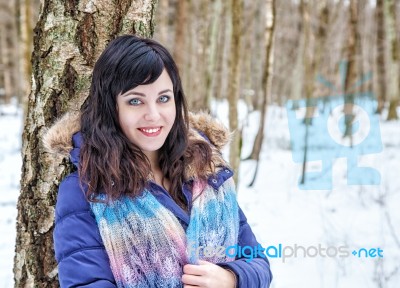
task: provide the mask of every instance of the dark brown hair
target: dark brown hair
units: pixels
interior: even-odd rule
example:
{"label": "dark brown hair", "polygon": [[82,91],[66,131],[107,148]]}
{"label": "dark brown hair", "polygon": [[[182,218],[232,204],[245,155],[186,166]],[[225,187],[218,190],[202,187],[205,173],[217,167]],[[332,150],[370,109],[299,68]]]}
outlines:
{"label": "dark brown hair", "polygon": [[[184,154],[188,152],[188,110],[177,67],[170,54],[165,48],[154,40],[141,38],[131,35],[125,35],[117,38],[110,42],[97,61],[94,67],[89,95],[81,109],[81,130],[83,138],[83,144],[80,154],[80,177],[83,182],[88,185],[87,196],[90,201],[96,201],[96,196],[102,193],[106,194],[108,200],[117,198],[122,195],[135,196],[139,195],[146,186],[151,170],[149,161],[137,146],[130,142],[123,132],[119,124],[116,99],[117,95],[125,92],[139,85],[154,83],[165,68],[173,83],[176,114],[176,118],[172,128],[165,142],[159,151],[159,163],[164,177],[170,180],[170,193],[173,198],[180,206],[185,207],[185,201],[181,191],[182,187],[185,163]],[[209,147],[201,147],[206,154],[202,160],[203,164],[210,162],[211,152]]]}

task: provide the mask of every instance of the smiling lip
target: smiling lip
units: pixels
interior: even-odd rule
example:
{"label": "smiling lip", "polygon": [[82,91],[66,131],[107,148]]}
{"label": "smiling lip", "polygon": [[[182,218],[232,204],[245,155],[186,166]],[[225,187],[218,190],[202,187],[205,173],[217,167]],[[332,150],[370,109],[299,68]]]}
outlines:
{"label": "smiling lip", "polygon": [[147,128],[139,128],[137,129],[145,135],[145,136],[150,137],[155,137],[159,135],[161,133],[162,127],[151,127]]}

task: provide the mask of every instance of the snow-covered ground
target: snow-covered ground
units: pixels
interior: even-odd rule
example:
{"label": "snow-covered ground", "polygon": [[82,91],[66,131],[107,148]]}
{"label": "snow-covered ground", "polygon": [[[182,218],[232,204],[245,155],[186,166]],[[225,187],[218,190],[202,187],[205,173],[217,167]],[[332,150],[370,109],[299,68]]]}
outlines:
{"label": "snow-covered ground", "polygon": [[[376,169],[381,175],[381,184],[373,186],[347,185],[347,168],[346,159],[340,158],[334,160],[332,181],[334,186],[331,191],[300,190],[297,185],[302,166],[293,162],[286,109],[270,105],[266,122],[266,132],[257,179],[253,187],[248,187],[254,173],[255,163],[251,160],[242,162],[240,172],[239,201],[260,243],[267,248],[270,255],[274,256],[274,247],[279,248],[279,243],[286,254],[297,246],[297,257],[269,258],[274,276],[273,288],[283,288],[302,287],[306,288],[391,287],[399,287],[400,279],[400,213],[397,209],[400,205],[400,155],[400,121],[392,122],[380,122],[380,130],[382,137],[383,151],[361,162]],[[18,195],[21,160],[20,155],[22,123],[22,112],[12,107],[0,107],[0,207],[0,287],[13,287],[12,271],[15,237],[16,204]],[[245,127],[244,131],[243,156],[247,156],[250,152],[257,128],[259,115],[255,113],[247,113],[246,109],[240,109],[240,116]],[[225,104],[217,104],[218,116],[225,122],[227,110]],[[371,251],[371,255],[366,258],[362,249],[361,256],[350,254],[363,248]],[[303,246],[311,256],[319,249],[325,257],[320,255],[303,257]],[[384,251],[379,253],[384,257],[378,256],[378,248]],[[348,253],[344,256],[343,249]]]}
{"label": "snow-covered ground", "polygon": [[15,227],[17,212],[16,207],[19,191],[19,185],[21,170],[21,157],[20,153],[21,149],[22,117],[22,110],[13,105],[5,106],[0,105],[0,236],[0,288],[6,288],[13,287],[13,276],[12,272],[16,231]]}
{"label": "snow-covered ground", "polygon": [[[380,122],[380,129],[383,145],[382,153],[360,157],[359,165],[374,168],[381,174],[381,184],[368,186],[347,185],[347,161],[343,158],[334,159],[332,177],[333,187],[330,191],[302,190],[297,188],[302,166],[293,162],[288,125],[287,109],[271,105],[268,110],[265,140],[262,151],[257,180],[252,188],[247,187],[253,176],[255,163],[248,161],[241,162],[239,200],[259,241],[264,247],[275,246],[289,246],[287,253],[292,253],[296,245],[308,249],[308,255],[314,256],[319,247],[329,251],[322,251],[324,256],[305,257],[302,249],[298,248],[296,257],[286,258],[284,262],[282,258],[270,258],[274,279],[272,288],[292,287],[339,288],[356,287],[400,287],[400,204],[400,182],[399,178],[400,164],[400,121],[392,122]],[[248,123],[244,134],[243,159],[251,152],[252,140],[257,132],[258,113],[248,114]],[[365,249],[355,255],[349,253],[357,251],[364,247],[368,252],[372,249],[371,254],[365,257]],[[344,255],[335,249],[342,249],[349,252]],[[382,250],[383,257],[377,256],[378,248]]]}

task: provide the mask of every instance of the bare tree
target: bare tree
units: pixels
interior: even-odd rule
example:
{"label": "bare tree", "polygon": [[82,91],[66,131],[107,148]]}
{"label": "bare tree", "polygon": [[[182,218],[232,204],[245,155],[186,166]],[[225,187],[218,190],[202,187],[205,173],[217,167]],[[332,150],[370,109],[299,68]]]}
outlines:
{"label": "bare tree", "polygon": [[[240,93],[240,80],[241,54],[240,56],[241,48],[241,39],[242,7],[243,3],[242,0],[231,0],[231,17],[232,27],[229,66],[229,85],[228,89],[229,113],[229,122],[231,131],[234,131],[235,135],[230,145],[230,149],[229,162],[234,171],[239,171],[240,157],[240,140],[238,120],[238,101]],[[236,173],[235,177],[236,183],[238,180],[238,173]]]}
{"label": "bare tree", "polygon": [[262,79],[262,85],[263,89],[262,94],[262,99],[261,112],[258,132],[256,136],[251,154],[249,158],[257,161],[256,171],[254,175],[253,179],[250,185],[253,185],[256,177],[262,145],[264,138],[265,122],[267,111],[268,99],[270,96],[271,88],[271,84],[270,80],[272,72],[273,62],[273,50],[275,19],[275,0],[266,0],[266,9],[267,13],[265,29],[265,51],[266,57]]}
{"label": "bare tree", "polygon": [[230,42],[229,44],[231,29],[231,22],[229,18],[228,20],[229,1],[223,0],[222,3],[222,8],[221,21],[219,29],[219,33],[217,49],[216,54],[217,54],[216,58],[215,83],[215,98],[220,100],[221,99],[227,99],[227,88],[228,82],[226,77],[228,69],[227,65],[230,47]]}
{"label": "bare tree", "polygon": [[218,37],[219,27],[221,26],[222,18],[222,11],[223,5],[222,0],[215,0],[213,4],[212,11],[212,16],[210,20],[212,21],[211,27],[209,35],[209,49],[206,74],[205,85],[206,96],[204,100],[203,106],[207,108],[211,108],[211,101],[214,96],[214,84],[216,79],[215,74],[216,76],[216,61],[217,63],[216,55],[217,57]]}
{"label": "bare tree", "polygon": [[387,65],[389,69],[388,73],[390,78],[389,85],[389,104],[388,115],[387,120],[393,120],[398,119],[397,111],[397,107],[400,101],[400,81],[399,77],[400,67],[400,41],[397,29],[397,11],[396,2],[393,0],[387,0],[385,3],[385,11],[387,15],[387,20],[386,24],[387,28],[387,33],[389,45],[389,61],[388,65]]}
{"label": "bare tree", "polygon": [[[251,49],[252,53],[249,52],[251,65],[248,65],[250,70],[246,71],[250,78],[250,79],[244,82],[249,84],[249,88],[253,91],[249,91],[246,96],[251,97],[251,103],[250,110],[260,110],[262,99],[259,95],[263,95],[265,89],[262,85],[263,70],[265,69],[265,43],[266,37],[265,33],[266,17],[270,17],[270,13],[272,12],[276,14],[276,1],[274,1],[274,11],[269,11],[265,4],[266,4],[266,0],[259,0],[253,3],[253,9],[254,16],[248,16],[254,18],[253,25],[254,29],[253,33],[248,33],[253,37],[247,40],[250,44],[248,49]],[[273,17],[274,25],[276,24],[276,17]],[[249,99],[245,99],[249,106],[250,102]],[[273,37],[275,42],[276,37],[274,33]],[[277,56],[272,50],[273,56]],[[272,71],[275,64],[271,68]],[[272,79],[271,81],[271,88],[272,86]],[[270,92],[272,93],[272,88]]]}
{"label": "bare tree", "polygon": [[0,76],[2,84],[4,90],[3,101],[9,103],[12,97],[18,97],[20,94],[20,87],[18,79],[18,67],[17,62],[18,56],[16,52],[18,47],[16,39],[17,38],[16,21],[16,15],[14,3],[4,0],[0,0]]}
{"label": "bare tree", "polygon": [[[157,12],[156,22],[158,33],[156,31],[154,37],[165,46],[168,47],[170,43],[168,40],[169,30],[168,32],[169,18],[169,0],[159,0]],[[155,36],[157,35],[158,37]]]}
{"label": "bare tree", "polygon": [[203,110],[207,111],[209,110],[207,98],[207,76],[209,68],[208,67],[213,48],[211,45],[212,23],[215,19],[212,18],[213,15],[214,5],[209,5],[208,1],[192,1],[190,7],[191,10],[196,21],[190,23],[191,50],[191,54],[188,60],[190,67],[189,72],[189,76],[191,79],[188,89],[190,92],[190,106],[193,111]]}
{"label": "bare tree", "polygon": [[46,128],[50,126],[56,118],[68,111],[78,110],[87,96],[93,64],[107,43],[117,35],[129,33],[151,36],[153,32],[153,17],[156,0],[126,1],[97,0],[88,2],[78,1],[44,0],[42,5],[39,19],[35,29],[34,50],[32,59],[33,75],[32,91],[28,100],[28,112],[23,134],[22,156],[23,160],[21,191],[18,202],[17,235],[14,268],[15,287],[58,287],[57,266],[54,257],[52,236],[56,193],[59,182],[69,169],[68,161],[47,154],[40,140]]}
{"label": "bare tree", "polygon": [[349,30],[347,40],[347,44],[344,48],[344,53],[346,61],[346,66],[344,88],[344,96],[345,104],[344,108],[345,126],[344,137],[348,137],[350,140],[352,146],[353,135],[353,123],[355,116],[353,112],[354,100],[355,94],[354,88],[350,87],[355,83],[357,77],[356,72],[357,68],[356,59],[358,38],[357,25],[358,17],[357,4],[356,0],[351,0],[349,7],[350,11],[349,16]]}
{"label": "bare tree", "polygon": [[31,62],[31,58],[33,47],[33,29],[38,17],[40,5],[40,0],[16,0],[16,6],[18,18],[17,24],[18,26],[18,46],[16,50],[19,54],[18,61],[15,59],[14,61],[18,62],[19,68],[19,78],[21,89],[21,96],[20,101],[23,105],[26,114],[28,98],[31,88],[30,86],[32,70]]}
{"label": "bare tree", "polygon": [[[297,36],[292,43],[297,47],[295,55],[294,54],[293,68],[290,72],[291,85],[291,89],[289,97],[292,99],[300,99],[304,90],[303,84],[304,82],[304,68],[303,63],[306,46],[306,40],[304,32],[305,30],[304,23],[305,25],[302,7],[303,3],[301,2],[299,6],[297,11],[293,12],[301,12],[294,15],[298,14],[300,15],[295,31]],[[275,50],[279,50],[278,48]]]}
{"label": "bare tree", "polygon": [[302,60],[304,67],[303,74],[304,72],[304,90],[306,101],[306,114],[304,119],[305,129],[304,141],[305,145],[304,150],[304,155],[302,165],[302,169],[301,184],[305,184],[305,175],[308,151],[309,131],[309,125],[311,125],[312,116],[314,113],[314,107],[310,105],[311,99],[313,95],[314,85],[314,56],[313,45],[315,41],[314,36],[311,30],[312,29],[311,20],[312,15],[311,14],[310,0],[301,0],[299,8],[302,16],[302,24],[304,31],[304,48],[302,56]]}
{"label": "bare tree", "polygon": [[378,84],[378,95],[377,93],[378,103],[377,112],[381,113],[385,103],[387,101],[386,92],[387,94],[386,85],[386,70],[387,72],[386,66],[385,55],[386,47],[385,43],[386,37],[385,25],[384,12],[384,0],[377,0],[376,9],[377,36],[376,39],[377,43],[377,61],[376,63]]}
{"label": "bare tree", "polygon": [[177,5],[177,13],[175,39],[175,43],[173,52],[173,56],[176,63],[179,69],[182,70],[184,69],[185,52],[186,45],[185,47],[186,40],[187,28],[188,8],[190,1],[186,0],[178,0]]}

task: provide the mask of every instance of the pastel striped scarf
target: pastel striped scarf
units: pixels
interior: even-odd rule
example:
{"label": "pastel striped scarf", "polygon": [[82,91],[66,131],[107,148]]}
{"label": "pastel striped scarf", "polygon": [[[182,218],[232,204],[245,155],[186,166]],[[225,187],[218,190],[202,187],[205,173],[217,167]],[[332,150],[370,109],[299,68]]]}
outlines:
{"label": "pastel striped scarf", "polygon": [[95,215],[103,242],[110,260],[110,265],[118,287],[164,287],[183,287],[181,280],[183,266],[188,263],[196,264],[199,259],[217,263],[227,262],[235,260],[219,253],[205,256],[203,252],[197,255],[188,251],[195,252],[197,247],[226,247],[237,244],[239,226],[238,207],[233,179],[229,178],[217,191],[205,182],[194,182],[193,189],[193,200],[189,223],[186,233],[176,217],[155,198],[149,191],[145,190],[142,196],[132,199],[125,197],[110,204],[98,203],[91,203],[91,208]]}

